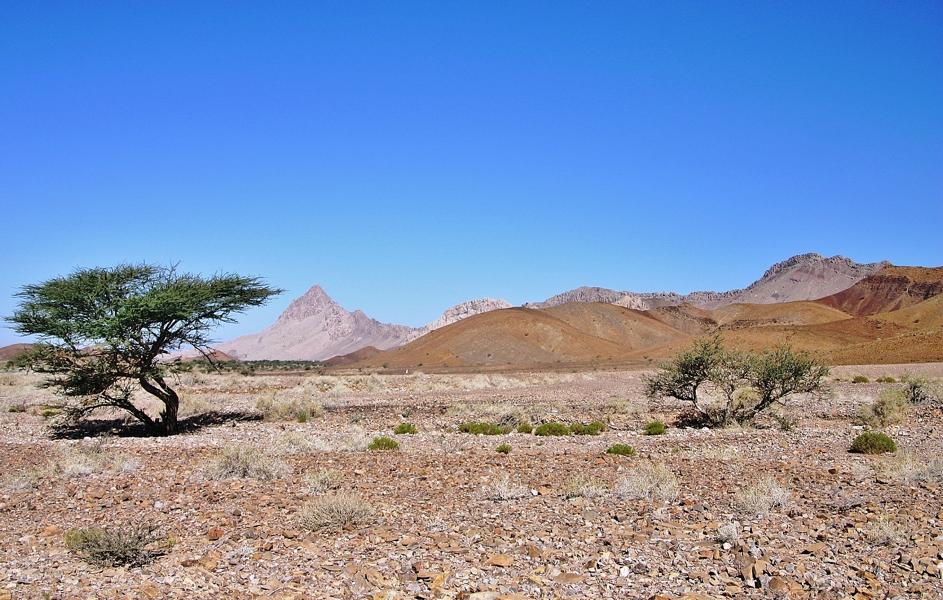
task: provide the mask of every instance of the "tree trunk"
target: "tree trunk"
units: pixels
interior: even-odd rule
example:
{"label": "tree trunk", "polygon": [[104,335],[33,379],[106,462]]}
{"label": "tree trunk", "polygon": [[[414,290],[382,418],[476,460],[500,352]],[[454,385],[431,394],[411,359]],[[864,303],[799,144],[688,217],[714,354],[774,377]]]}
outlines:
{"label": "tree trunk", "polygon": [[139,382],[144,389],[149,393],[160,399],[164,405],[164,409],[160,415],[160,419],[156,424],[158,427],[157,434],[162,435],[173,435],[177,433],[178,427],[178,418],[179,398],[175,391],[167,385],[165,381],[158,374],[153,376],[156,386],[144,377],[139,378]]}
{"label": "tree trunk", "polygon": [[165,401],[165,408],[161,413],[162,435],[175,435],[178,430],[178,417],[179,399],[175,393]]}

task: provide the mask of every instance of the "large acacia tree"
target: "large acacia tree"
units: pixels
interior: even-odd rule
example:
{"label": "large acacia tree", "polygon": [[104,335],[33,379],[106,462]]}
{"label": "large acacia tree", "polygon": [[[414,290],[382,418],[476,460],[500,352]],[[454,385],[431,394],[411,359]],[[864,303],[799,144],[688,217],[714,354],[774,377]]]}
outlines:
{"label": "large acacia tree", "polygon": [[[172,362],[167,360],[169,353],[190,346],[208,358],[212,341],[208,335],[218,324],[234,322],[233,315],[263,303],[281,291],[267,286],[258,278],[226,274],[209,277],[178,273],[175,268],[142,264],[78,270],[70,275],[23,287],[17,295],[21,304],[8,320],[19,334],[36,336],[40,342],[25,359],[34,370],[49,375],[44,384],[75,400],[70,409],[78,417],[98,408],[110,407],[125,410],[143,423],[153,434],[166,435],[177,432],[178,395],[171,385]],[[138,386],[161,401],[164,407],[157,418],[133,403],[133,393]]]}

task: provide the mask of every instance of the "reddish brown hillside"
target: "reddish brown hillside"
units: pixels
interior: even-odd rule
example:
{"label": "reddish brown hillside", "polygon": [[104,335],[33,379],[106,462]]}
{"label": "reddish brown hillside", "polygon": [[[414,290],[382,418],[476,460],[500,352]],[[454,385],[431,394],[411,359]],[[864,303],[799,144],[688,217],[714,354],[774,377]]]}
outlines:
{"label": "reddish brown hillside", "polygon": [[382,351],[373,346],[368,346],[347,354],[335,356],[324,361],[324,364],[328,366],[345,366],[369,359],[381,353]]}
{"label": "reddish brown hillside", "polygon": [[864,316],[896,310],[917,304],[943,292],[943,267],[932,268],[922,267],[905,267],[889,266],[869,276],[847,289],[827,297],[819,299],[817,302],[856,316]]}
{"label": "reddish brown hillside", "polygon": [[33,348],[34,344],[24,343],[19,343],[6,346],[0,348],[0,362],[5,362],[11,360]]}

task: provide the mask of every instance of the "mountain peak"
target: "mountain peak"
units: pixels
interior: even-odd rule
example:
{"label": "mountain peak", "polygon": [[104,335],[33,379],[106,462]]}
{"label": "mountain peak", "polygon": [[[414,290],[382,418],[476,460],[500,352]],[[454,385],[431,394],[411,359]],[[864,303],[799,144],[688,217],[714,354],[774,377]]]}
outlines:
{"label": "mountain peak", "polygon": [[334,308],[343,310],[324,290],[321,286],[316,284],[307,290],[304,294],[293,300],[283,313],[279,316],[280,321],[292,320],[291,321],[304,319],[314,315],[320,314],[326,311]]}

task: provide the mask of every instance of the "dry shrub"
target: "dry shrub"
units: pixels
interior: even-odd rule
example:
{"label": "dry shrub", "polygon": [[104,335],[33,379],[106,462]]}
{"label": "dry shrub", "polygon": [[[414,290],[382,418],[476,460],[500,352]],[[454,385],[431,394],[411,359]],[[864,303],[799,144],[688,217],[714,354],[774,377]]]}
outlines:
{"label": "dry shrub", "polygon": [[512,480],[508,473],[502,473],[501,475],[484,486],[482,490],[482,496],[488,500],[503,501],[518,499],[530,496],[530,490],[516,481]]}
{"label": "dry shrub", "polygon": [[35,488],[40,477],[40,473],[36,470],[21,471],[23,472],[12,473],[3,477],[0,481],[0,490],[9,494],[29,491]]}
{"label": "dry shrub", "polygon": [[202,470],[204,477],[214,480],[236,478],[245,478],[263,480],[272,480],[285,476],[290,473],[290,468],[278,458],[255,447],[232,446],[223,449],[219,455],[204,466]]}
{"label": "dry shrub", "polygon": [[296,420],[319,416],[323,414],[323,408],[319,402],[310,397],[288,396],[279,397],[276,393],[272,394],[259,399],[256,403],[256,410],[262,414],[264,420],[273,421],[279,421]]}
{"label": "dry shrub", "polygon": [[316,494],[322,494],[326,492],[338,489],[341,485],[342,477],[341,473],[332,469],[320,469],[312,473],[306,475],[304,481],[309,492]]}
{"label": "dry shrub", "polygon": [[919,458],[908,452],[905,452],[880,461],[875,465],[877,473],[880,477],[897,480],[907,484],[929,482],[943,484],[943,458],[936,457],[924,459]]}
{"label": "dry shrub", "polygon": [[272,452],[279,455],[287,455],[305,452],[326,451],[333,450],[332,446],[320,438],[300,432],[294,431],[289,431],[275,439],[272,445]]}
{"label": "dry shrub", "polygon": [[737,505],[742,511],[757,514],[768,514],[773,508],[783,507],[788,503],[790,496],[790,491],[772,477],[764,477],[752,485],[741,490],[737,495]]}
{"label": "dry shrub", "polygon": [[674,473],[665,465],[661,463],[646,463],[640,465],[627,476],[621,479],[616,485],[615,491],[618,496],[627,499],[642,499],[661,502],[672,500],[678,496],[679,485]]}
{"label": "dry shrub", "polygon": [[211,402],[204,394],[185,394],[180,401],[179,412],[180,416],[189,416],[208,413],[218,410],[220,404]]}
{"label": "dry shrub", "polygon": [[155,533],[156,527],[149,525],[116,528],[109,530],[94,528],[72,529],[65,534],[65,544],[67,548],[87,562],[103,566],[139,566],[147,563],[164,551],[157,545],[162,539]]}
{"label": "dry shrub", "polygon": [[902,546],[907,543],[909,538],[903,526],[890,520],[885,516],[881,516],[877,520],[869,522],[865,528],[864,532],[867,539],[873,545],[896,547]]}
{"label": "dry shrub", "polygon": [[59,451],[58,455],[51,459],[48,468],[52,474],[68,477],[84,477],[103,472],[107,466],[107,458],[101,443],[97,442],[92,444],[82,443],[67,446]]}
{"label": "dry shrub", "polygon": [[311,530],[340,530],[346,527],[357,527],[366,525],[371,521],[375,511],[372,506],[355,495],[338,493],[319,497],[307,503],[301,508],[298,519],[301,526]]}
{"label": "dry shrub", "polygon": [[605,495],[608,491],[606,487],[600,483],[598,479],[592,477],[581,473],[573,476],[564,483],[562,489],[563,496],[568,499],[580,497],[589,498],[593,498]]}
{"label": "dry shrub", "polygon": [[859,413],[859,419],[862,423],[871,427],[882,427],[905,422],[910,411],[910,406],[906,398],[897,390],[887,390],[878,400],[871,404],[863,406]]}

